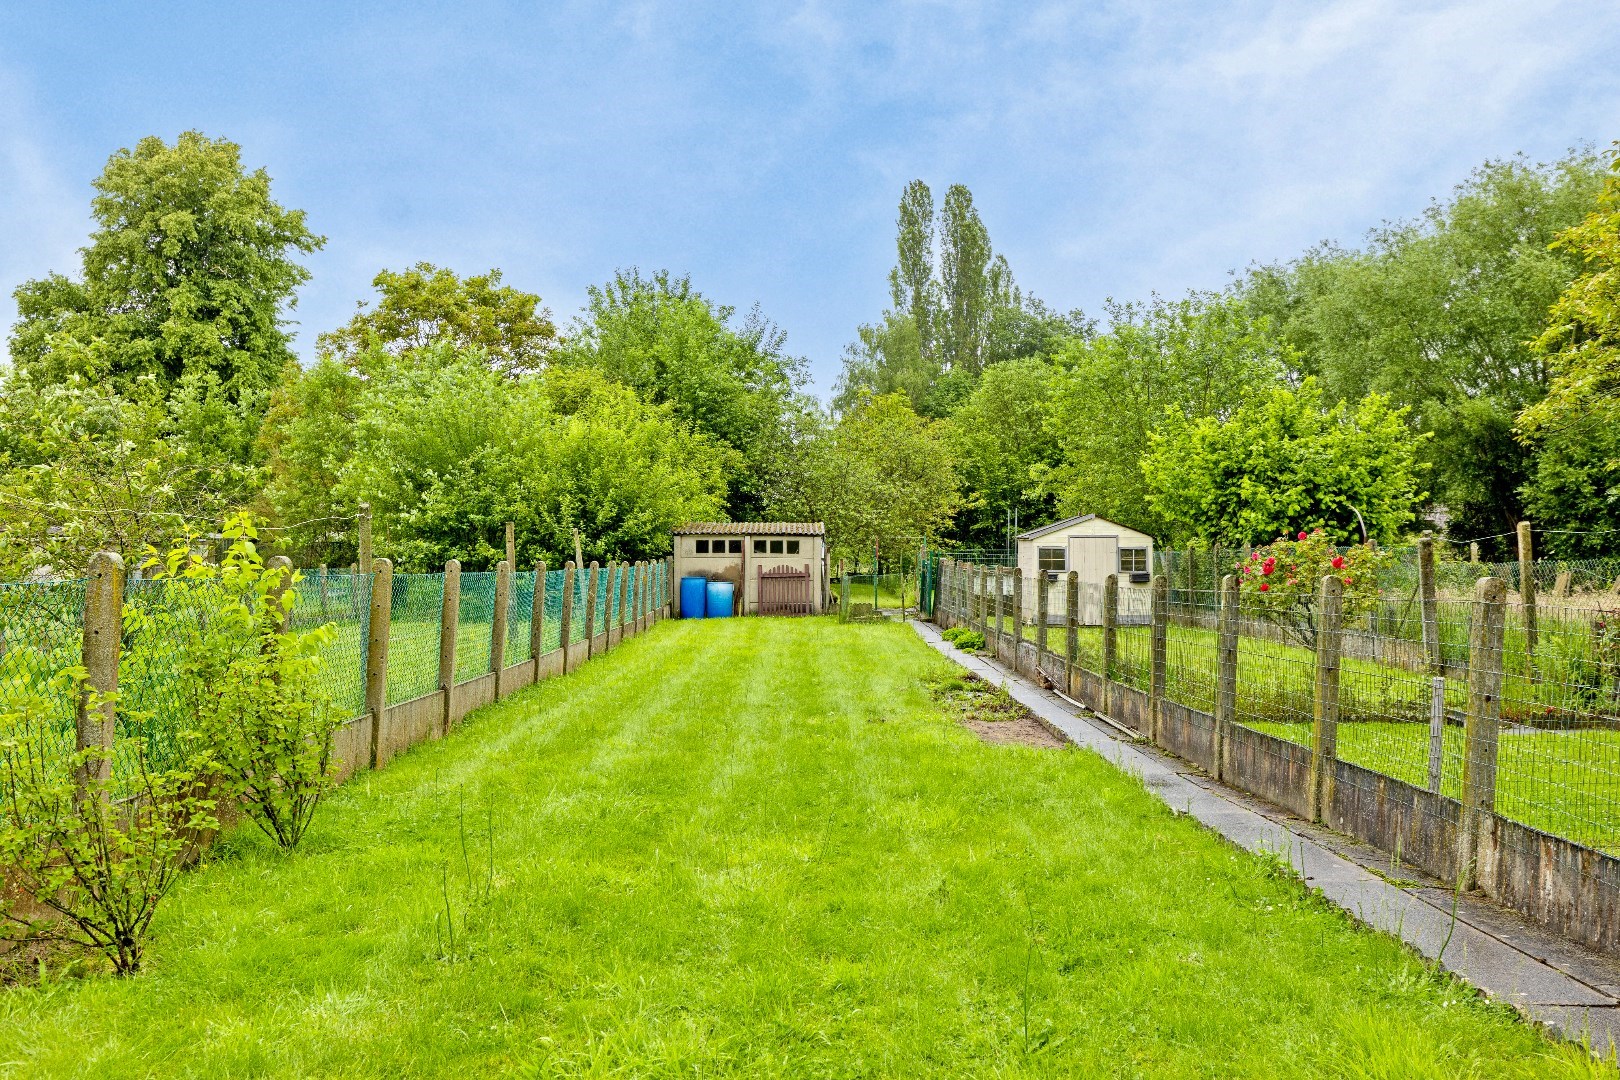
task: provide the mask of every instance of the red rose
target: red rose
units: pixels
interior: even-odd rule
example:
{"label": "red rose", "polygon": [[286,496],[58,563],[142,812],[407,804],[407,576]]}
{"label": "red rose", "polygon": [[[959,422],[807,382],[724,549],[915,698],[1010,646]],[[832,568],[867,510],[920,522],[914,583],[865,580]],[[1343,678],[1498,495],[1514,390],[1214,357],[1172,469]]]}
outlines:
{"label": "red rose", "polygon": [[1299,541],[1303,541],[1307,540],[1307,536],[1308,534],[1304,531],[1299,532],[1297,537]]}
{"label": "red rose", "polygon": [[1268,560],[1267,562],[1262,565],[1262,574],[1269,577],[1274,571],[1274,564]]}
{"label": "red rose", "polygon": [[1349,576],[1345,576],[1342,580],[1344,585],[1350,585],[1353,579]]}
{"label": "red rose", "polygon": [[1269,583],[1262,582],[1259,587],[1260,591],[1264,592],[1269,590]]}
{"label": "red rose", "polygon": [[1335,556],[1331,561],[1331,566],[1335,569],[1342,569],[1345,562],[1344,556]]}

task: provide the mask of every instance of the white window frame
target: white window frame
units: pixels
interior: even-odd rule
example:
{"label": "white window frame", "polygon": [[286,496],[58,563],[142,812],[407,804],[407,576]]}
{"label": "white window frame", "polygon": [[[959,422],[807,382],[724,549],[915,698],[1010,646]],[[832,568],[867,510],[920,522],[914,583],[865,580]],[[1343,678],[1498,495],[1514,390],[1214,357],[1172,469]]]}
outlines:
{"label": "white window frame", "polygon": [[[1041,546],[1036,547],[1037,565],[1037,571],[1050,575],[1061,574],[1068,571],[1068,551],[1066,546]],[[1051,553],[1055,553],[1061,558],[1062,566],[1054,570],[1043,565],[1043,557]]]}
{"label": "white window frame", "polygon": [[[1135,546],[1118,548],[1119,558],[1119,573],[1145,573],[1150,571],[1149,549],[1145,546]],[[1126,561],[1128,555],[1134,556],[1140,555],[1141,565],[1139,569],[1133,565],[1127,568]]]}

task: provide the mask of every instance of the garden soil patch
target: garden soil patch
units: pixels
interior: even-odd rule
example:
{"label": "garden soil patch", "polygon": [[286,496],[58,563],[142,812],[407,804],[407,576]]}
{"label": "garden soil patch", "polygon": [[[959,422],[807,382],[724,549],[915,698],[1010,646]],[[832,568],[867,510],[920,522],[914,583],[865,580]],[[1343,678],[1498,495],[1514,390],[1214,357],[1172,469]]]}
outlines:
{"label": "garden soil patch", "polygon": [[1006,691],[969,672],[957,672],[928,680],[928,689],[948,714],[986,743],[997,745],[1015,744],[1047,749],[1061,748],[1068,742],[1044,724],[1028,709],[1013,699]]}

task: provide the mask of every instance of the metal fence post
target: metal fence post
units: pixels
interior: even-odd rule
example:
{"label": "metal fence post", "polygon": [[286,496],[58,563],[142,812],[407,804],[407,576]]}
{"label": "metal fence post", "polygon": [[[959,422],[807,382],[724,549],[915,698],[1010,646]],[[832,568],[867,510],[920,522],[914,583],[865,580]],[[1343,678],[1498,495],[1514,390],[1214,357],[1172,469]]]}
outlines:
{"label": "metal fence post", "polygon": [[1160,737],[1163,710],[1166,691],[1169,581],[1162,573],[1153,577],[1151,586],[1150,645],[1150,740],[1157,743]]}
{"label": "metal fence post", "polygon": [[1487,576],[1476,583],[1470,633],[1469,688],[1462,763],[1461,811],[1458,849],[1459,889],[1468,890],[1476,886],[1479,844],[1487,816],[1495,812],[1500,706],[1503,675],[1506,597],[1505,582]]}
{"label": "metal fence post", "polygon": [[1212,753],[1212,770],[1217,779],[1222,778],[1226,770],[1224,766],[1229,728],[1235,719],[1236,705],[1237,659],[1239,620],[1238,615],[1238,583],[1235,575],[1225,575],[1220,580],[1219,602],[1217,618],[1217,672],[1214,711],[1215,732]]}
{"label": "metal fence post", "polygon": [[595,559],[589,563],[587,578],[587,588],[585,618],[585,629],[586,659],[591,658],[595,652],[594,642],[597,610],[597,593],[600,577],[600,565]]}
{"label": "metal fence post", "polygon": [[491,668],[495,676],[495,696],[498,701],[503,693],[503,670],[505,666],[505,650],[510,599],[512,566],[504,560],[497,564],[496,577],[495,606],[492,618],[490,656]]}
{"label": "metal fence post", "polygon": [[563,589],[560,618],[560,642],[563,653],[563,673],[567,673],[571,651],[572,623],[574,601],[576,568],[572,559],[564,563],[563,578]]}
{"label": "metal fence post", "polygon": [[[78,781],[81,798],[90,782],[105,783],[110,777],[116,725],[116,706],[122,626],[121,617],[125,583],[125,567],[120,555],[110,550],[95,553],[89,562],[84,603],[81,659],[87,675],[76,708],[76,746],[79,751],[99,751],[86,759],[79,771]],[[101,698],[93,710],[89,699],[91,692]]]}
{"label": "metal fence post", "polygon": [[1426,662],[1431,675],[1444,674],[1438,626],[1438,608],[1435,572],[1434,542],[1431,532],[1425,531],[1418,540],[1418,562],[1421,616],[1421,629]]}
{"label": "metal fence post", "polygon": [[1520,521],[1516,530],[1520,579],[1519,588],[1527,652],[1527,674],[1533,679],[1535,675],[1535,653],[1537,645],[1537,610],[1536,583],[1534,577],[1534,558],[1531,522]]}
{"label": "metal fence post", "polygon": [[1036,644],[1038,660],[1048,652],[1049,577],[1046,572],[1037,569],[1035,581],[1036,587]]}
{"label": "metal fence post", "polygon": [[1342,614],[1343,582],[1337,575],[1329,574],[1322,577],[1319,590],[1316,642],[1310,794],[1311,820],[1325,823],[1332,809],[1337,759],[1337,729],[1340,701],[1340,661],[1342,642]]}
{"label": "metal fence post", "polygon": [[458,560],[450,559],[445,563],[442,594],[439,651],[439,686],[444,695],[442,731],[447,734],[456,715],[454,705],[459,627],[459,610],[461,566]]}
{"label": "metal fence post", "polygon": [[391,609],[392,562],[385,558],[373,560],[371,594],[369,614],[366,683],[366,709],[372,719],[370,734],[370,766],[377,769],[379,762],[381,730],[387,703],[386,679]]}

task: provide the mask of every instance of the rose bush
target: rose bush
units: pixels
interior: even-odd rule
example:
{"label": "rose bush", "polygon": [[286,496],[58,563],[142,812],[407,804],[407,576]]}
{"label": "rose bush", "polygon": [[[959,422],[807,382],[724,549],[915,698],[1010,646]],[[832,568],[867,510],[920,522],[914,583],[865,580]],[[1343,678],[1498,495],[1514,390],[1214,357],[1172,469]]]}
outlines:
{"label": "rose bush", "polygon": [[1319,620],[1319,584],[1324,575],[1338,575],[1344,585],[1343,610],[1346,617],[1375,610],[1379,597],[1379,573],[1388,560],[1388,553],[1369,543],[1339,551],[1322,529],[1298,532],[1293,539],[1282,537],[1233,565],[1239,583],[1240,603],[1244,613],[1277,624],[1290,636],[1314,650]]}

